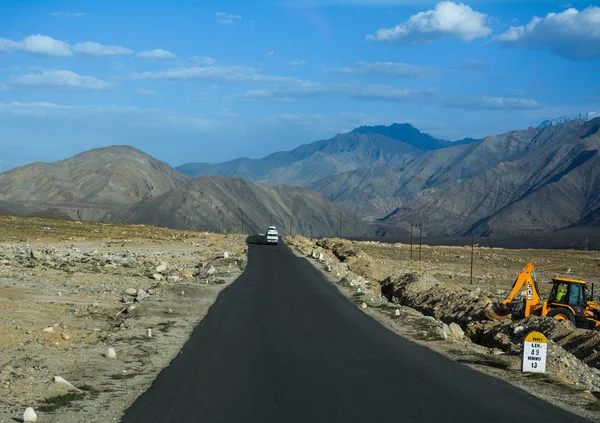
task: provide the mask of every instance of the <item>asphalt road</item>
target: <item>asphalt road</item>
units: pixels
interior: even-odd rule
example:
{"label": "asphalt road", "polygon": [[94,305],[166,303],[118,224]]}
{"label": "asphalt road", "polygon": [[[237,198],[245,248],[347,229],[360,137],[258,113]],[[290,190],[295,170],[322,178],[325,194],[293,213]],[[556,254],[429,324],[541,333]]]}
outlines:
{"label": "asphalt road", "polygon": [[125,413],[122,423],[197,423],[302,422],[345,423],[480,422],[493,423],[520,422],[569,423],[583,420],[497,379],[484,375],[392,333],[347,300],[306,260],[295,256],[286,245],[268,246],[259,244],[261,238],[253,237],[249,239],[249,262],[243,276],[223,291],[177,357],[159,375],[151,387]]}

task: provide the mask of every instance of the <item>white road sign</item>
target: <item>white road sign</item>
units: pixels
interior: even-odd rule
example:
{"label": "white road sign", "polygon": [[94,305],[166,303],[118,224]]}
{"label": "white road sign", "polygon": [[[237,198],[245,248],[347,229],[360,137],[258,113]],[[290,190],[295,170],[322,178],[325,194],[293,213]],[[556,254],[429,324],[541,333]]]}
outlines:
{"label": "white road sign", "polygon": [[534,331],[525,336],[522,360],[522,372],[532,372],[545,373],[546,366],[547,344],[547,339],[542,333]]}

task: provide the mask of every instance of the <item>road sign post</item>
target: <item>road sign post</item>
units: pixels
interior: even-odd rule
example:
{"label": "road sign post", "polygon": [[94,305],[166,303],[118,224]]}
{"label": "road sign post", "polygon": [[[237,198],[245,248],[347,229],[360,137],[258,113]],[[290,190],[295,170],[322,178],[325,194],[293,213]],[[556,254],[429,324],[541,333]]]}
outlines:
{"label": "road sign post", "polygon": [[524,372],[545,373],[547,349],[547,338],[540,332],[533,331],[528,334],[524,340],[522,358],[522,371]]}

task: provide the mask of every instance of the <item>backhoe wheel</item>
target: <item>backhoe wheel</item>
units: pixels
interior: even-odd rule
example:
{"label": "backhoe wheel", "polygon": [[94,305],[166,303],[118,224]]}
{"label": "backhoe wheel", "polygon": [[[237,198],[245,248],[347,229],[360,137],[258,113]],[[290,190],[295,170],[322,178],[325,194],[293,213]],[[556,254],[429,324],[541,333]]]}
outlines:
{"label": "backhoe wheel", "polygon": [[576,324],[575,317],[572,311],[567,308],[563,307],[553,308],[550,312],[549,310],[548,316],[553,317],[558,320],[564,320],[569,321],[574,327]]}

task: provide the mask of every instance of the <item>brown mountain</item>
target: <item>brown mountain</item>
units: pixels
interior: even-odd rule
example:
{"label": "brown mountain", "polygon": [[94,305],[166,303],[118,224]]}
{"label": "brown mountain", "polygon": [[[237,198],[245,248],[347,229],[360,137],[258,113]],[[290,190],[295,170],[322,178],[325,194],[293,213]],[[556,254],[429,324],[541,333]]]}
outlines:
{"label": "brown mountain", "polygon": [[520,234],[539,231],[548,231],[581,225],[594,225],[600,209],[600,162],[597,154],[600,147],[600,118],[588,122],[574,121],[537,130],[533,128],[485,138],[475,143],[427,152],[403,166],[384,167],[350,172],[328,178],[311,185],[330,199],[368,219],[380,218],[386,227],[405,227],[412,221],[424,221],[428,235],[456,235],[474,233],[483,235]]}
{"label": "brown mountain", "polygon": [[[278,226],[280,234],[285,235],[290,233],[290,218],[293,219],[293,232],[311,236],[335,235],[339,233],[340,214],[343,211],[315,191],[303,188],[291,188],[283,186],[272,187],[241,179],[214,177],[202,177],[191,181],[183,187],[172,190],[158,197],[142,201],[131,206],[114,210],[106,215],[103,220],[118,223],[140,223],[166,227],[199,230],[237,232],[242,231],[242,220],[245,233],[263,233],[270,224]],[[347,213],[342,213],[342,234],[350,236],[367,235],[373,233],[371,228],[356,217]]]}
{"label": "brown mountain", "polygon": [[89,219],[97,219],[107,210],[113,207],[130,204],[160,195],[170,190],[184,185],[190,179],[176,171],[167,164],[157,160],[137,149],[126,146],[114,146],[83,152],[65,160],[52,163],[38,162],[10,170],[0,174],[0,201],[18,203],[27,207],[40,210],[50,207],[60,209],[73,217]]}

